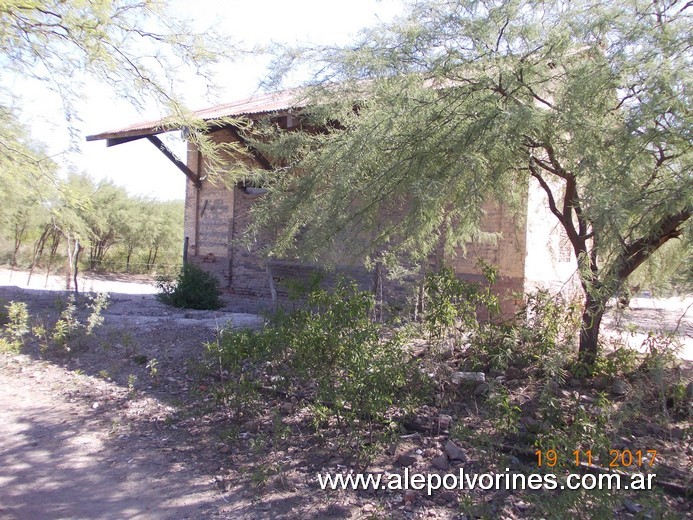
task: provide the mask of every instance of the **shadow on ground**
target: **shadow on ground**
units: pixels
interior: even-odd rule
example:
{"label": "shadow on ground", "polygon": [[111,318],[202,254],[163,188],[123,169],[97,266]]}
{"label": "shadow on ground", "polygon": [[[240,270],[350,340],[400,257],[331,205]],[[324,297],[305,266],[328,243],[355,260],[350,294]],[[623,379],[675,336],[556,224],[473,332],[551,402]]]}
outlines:
{"label": "shadow on ground", "polygon": [[[62,402],[62,395],[51,396],[35,390],[34,385],[42,383],[31,377],[19,379],[0,372],[0,399],[4,405],[0,412],[0,421],[3,425],[3,439],[0,443],[0,519],[32,519],[83,518],[87,519],[138,518],[201,518],[205,511],[221,499],[210,494],[210,487],[200,475],[175,475],[184,468],[178,466],[179,461],[164,451],[152,449],[150,438],[143,437],[141,442],[129,443],[126,449],[104,431],[103,417],[86,415]],[[146,465],[139,464],[146,457]]]}

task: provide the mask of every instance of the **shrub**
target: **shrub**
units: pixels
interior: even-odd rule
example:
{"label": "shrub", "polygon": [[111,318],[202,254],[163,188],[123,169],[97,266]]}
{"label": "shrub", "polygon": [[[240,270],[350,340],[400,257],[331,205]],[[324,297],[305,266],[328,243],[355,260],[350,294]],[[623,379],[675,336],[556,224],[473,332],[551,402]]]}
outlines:
{"label": "shrub", "polygon": [[519,308],[514,317],[502,322],[492,321],[480,323],[468,331],[468,362],[472,370],[506,370],[510,365],[517,368],[537,370],[545,376],[558,382],[562,382],[566,374],[565,367],[569,365],[575,351],[575,339],[579,331],[580,321],[579,308],[575,302],[567,302],[544,291],[527,294],[525,304]]}
{"label": "shrub", "polygon": [[25,337],[29,332],[29,315],[26,303],[12,301],[5,307],[6,311],[6,318],[4,318],[3,330],[0,333],[0,351],[15,352],[19,352],[23,346]]}
{"label": "shrub", "polygon": [[487,264],[480,260],[478,264],[486,281],[485,284],[466,281],[458,278],[454,270],[450,267],[445,267],[438,271],[427,275],[424,281],[424,289],[426,297],[426,302],[423,322],[431,337],[440,338],[456,327],[460,327],[468,332],[479,328],[479,313],[487,313],[489,320],[499,315],[499,306],[498,297],[493,293],[492,288],[497,278],[497,270],[494,266]]}
{"label": "shrub", "polygon": [[156,284],[160,292],[156,297],[162,302],[175,307],[204,310],[211,310],[220,308],[223,304],[220,298],[221,293],[218,280],[215,276],[191,264],[185,264],[174,281],[166,277],[158,278]]}
{"label": "shrub", "polygon": [[[74,295],[69,296],[67,302],[54,326],[50,339],[59,352],[67,353],[81,347],[83,339],[92,335],[93,331],[104,322],[103,311],[108,307],[109,297],[107,293],[99,293],[87,296],[86,307],[90,312],[84,324],[78,316],[78,306]],[[49,348],[47,333],[44,327],[40,326],[34,327],[34,333],[39,339],[43,338],[46,342],[45,349]]]}
{"label": "shrub", "polygon": [[68,347],[68,342],[76,337],[81,325],[76,315],[77,310],[74,295],[70,295],[66,306],[61,313],[59,318],[56,322],[54,328],[51,338],[57,346],[68,351],[72,348]]}
{"label": "shrub", "polygon": [[7,302],[3,300],[0,300],[0,327],[4,327],[9,321],[9,316],[7,308]]}
{"label": "shrub", "polygon": [[387,328],[369,319],[375,303],[373,294],[359,290],[357,285],[341,282],[331,291],[315,290],[308,294],[305,308],[289,313],[277,313],[262,331],[223,331],[216,342],[208,345],[208,350],[224,381],[223,396],[227,403],[237,405],[237,413],[251,411],[258,392],[263,386],[262,377],[268,378],[285,393],[301,393],[311,401],[316,424],[332,418],[354,430],[386,423],[388,412],[393,406],[404,409],[425,398],[425,379],[414,360],[405,352],[403,338],[391,331],[385,339]]}
{"label": "shrub", "polygon": [[316,290],[307,297],[311,310],[298,311],[293,314],[287,331],[293,354],[293,369],[307,381],[316,381],[316,395],[319,401],[326,403],[337,419],[349,423],[356,419],[368,421],[381,421],[389,407],[396,403],[405,406],[420,374],[414,364],[405,353],[403,339],[395,333],[383,340],[383,326],[370,320],[375,304],[375,299],[372,293],[359,290],[355,284],[340,283],[333,291]]}

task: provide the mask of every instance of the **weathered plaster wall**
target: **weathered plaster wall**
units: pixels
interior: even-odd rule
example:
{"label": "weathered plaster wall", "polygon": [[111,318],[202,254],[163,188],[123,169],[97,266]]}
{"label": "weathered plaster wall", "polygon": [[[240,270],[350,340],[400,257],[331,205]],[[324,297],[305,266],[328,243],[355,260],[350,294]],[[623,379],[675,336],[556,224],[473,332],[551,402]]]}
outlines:
{"label": "weathered plaster wall", "polygon": [[[195,173],[202,173],[201,189],[197,189],[190,180],[186,185],[185,217],[184,234],[188,239],[188,260],[215,274],[219,279],[222,288],[228,288],[231,276],[229,243],[232,237],[232,227],[234,208],[234,194],[219,180],[213,182],[208,179],[204,160],[193,145],[188,144],[188,165]],[[231,134],[223,130],[212,134],[216,140],[223,141],[232,138]]]}
{"label": "weathered plaster wall", "polygon": [[577,264],[575,255],[562,227],[555,216],[550,211],[546,194],[536,180],[530,179],[527,214],[527,227],[526,231],[527,253],[525,261],[525,273],[524,292],[531,292],[540,289],[545,289],[555,294],[560,292],[569,297],[578,291]]}
{"label": "weathered plaster wall", "polygon": [[[501,233],[498,241],[487,243],[471,243],[466,245],[466,252],[459,248],[455,256],[446,258],[447,262],[454,268],[457,273],[466,279],[473,281],[483,281],[482,271],[479,267],[479,259],[498,268],[498,277],[495,288],[500,297],[501,303],[501,310],[504,316],[509,316],[513,314],[522,300],[522,295],[524,281],[526,248],[524,222],[524,218],[519,218],[500,202],[487,202],[484,207],[484,215],[481,222],[481,229],[486,232]],[[523,213],[522,207],[517,211]]]}

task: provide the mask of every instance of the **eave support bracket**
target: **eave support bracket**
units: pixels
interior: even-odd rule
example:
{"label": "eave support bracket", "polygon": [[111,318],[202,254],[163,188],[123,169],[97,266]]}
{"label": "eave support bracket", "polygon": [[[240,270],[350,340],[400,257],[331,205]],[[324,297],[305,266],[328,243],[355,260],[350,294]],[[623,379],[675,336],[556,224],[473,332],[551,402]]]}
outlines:
{"label": "eave support bracket", "polygon": [[[200,177],[196,174],[183,162],[155,135],[133,135],[131,136],[106,138],[107,147],[113,146],[145,138],[153,144],[178,168],[189,178],[199,190],[201,187],[201,182]],[[95,136],[87,137],[87,140],[95,140]]]}
{"label": "eave support bracket", "polygon": [[160,150],[167,158],[189,178],[199,190],[201,187],[201,181],[198,175],[196,174],[183,162],[155,135],[149,135],[145,137]]}

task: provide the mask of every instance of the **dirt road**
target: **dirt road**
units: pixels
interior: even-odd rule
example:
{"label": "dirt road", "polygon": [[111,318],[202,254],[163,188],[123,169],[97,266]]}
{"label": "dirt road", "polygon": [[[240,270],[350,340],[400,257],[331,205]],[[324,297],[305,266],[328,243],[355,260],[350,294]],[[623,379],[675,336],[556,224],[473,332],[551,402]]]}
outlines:
{"label": "dirt road", "polygon": [[[0,520],[101,519],[185,519],[216,518],[218,509],[229,502],[218,490],[213,477],[220,468],[219,453],[213,443],[196,436],[195,419],[187,408],[194,378],[191,374],[203,352],[202,341],[213,339],[216,328],[229,321],[238,326],[257,326],[262,322],[258,316],[206,311],[180,311],[166,307],[154,299],[149,285],[94,279],[84,285],[96,290],[113,290],[102,328],[67,356],[44,355],[35,347],[20,355],[0,357]],[[14,301],[27,301],[31,315],[47,322],[54,320],[67,296],[64,292],[0,286],[0,302]]]}
{"label": "dirt road", "polygon": [[8,362],[0,372],[0,422],[3,432],[0,451],[0,519],[118,519],[204,518],[222,500],[210,484],[208,474],[191,459],[182,460],[184,454],[145,429],[123,434],[122,419],[109,401],[117,392],[84,376],[76,376],[60,368],[18,357]]}

